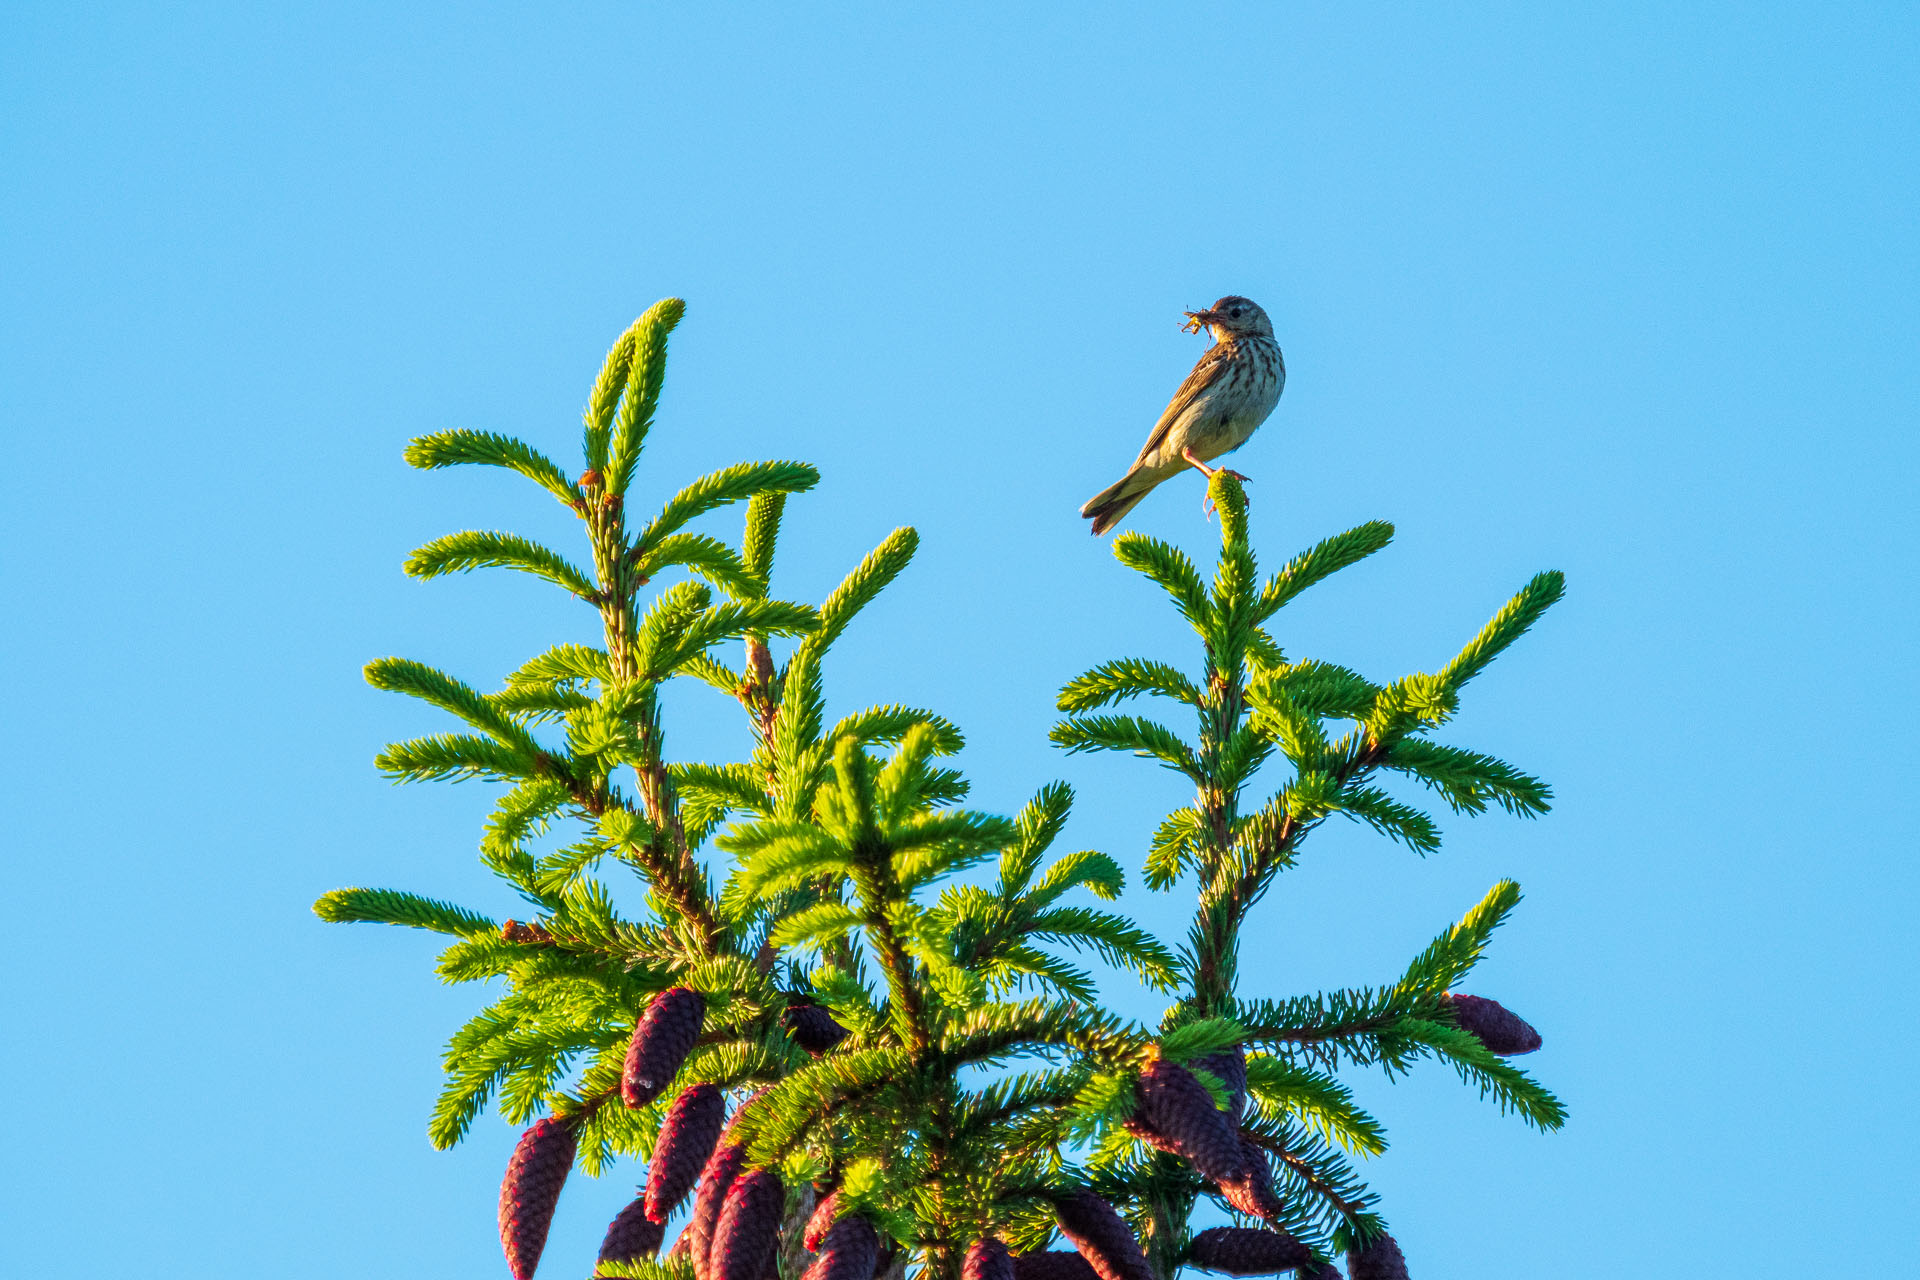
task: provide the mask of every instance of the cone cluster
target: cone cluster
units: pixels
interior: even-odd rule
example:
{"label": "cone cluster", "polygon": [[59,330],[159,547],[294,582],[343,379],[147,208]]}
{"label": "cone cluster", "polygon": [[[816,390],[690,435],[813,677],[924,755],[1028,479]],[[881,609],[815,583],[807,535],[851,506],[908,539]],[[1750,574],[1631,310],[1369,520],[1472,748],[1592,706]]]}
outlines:
{"label": "cone cluster", "polygon": [[698,1038],[706,1006],[700,994],[681,986],[658,992],[636,1024],[624,1066],[621,1095],[626,1106],[636,1108],[649,1104],[665,1092]]}
{"label": "cone cluster", "polygon": [[664,1237],[664,1226],[648,1217],[644,1196],[637,1198],[625,1206],[610,1224],[597,1256],[597,1262],[629,1262],[654,1257]]}
{"label": "cone cluster", "polygon": [[1190,1243],[1187,1260],[1192,1266],[1238,1276],[1263,1275],[1310,1266],[1313,1257],[1311,1249],[1295,1237],[1279,1231],[1259,1228],[1217,1227],[1200,1232]]}
{"label": "cone cluster", "polygon": [[1514,1056],[1533,1052],[1542,1047],[1542,1037],[1532,1026],[1495,1001],[1487,998],[1464,994],[1448,993],[1444,998],[1459,1026],[1479,1039],[1491,1053],[1503,1056]]}
{"label": "cone cluster", "polygon": [[1102,1280],[1156,1280],[1131,1229],[1107,1201],[1090,1190],[1080,1189],[1055,1198],[1056,1217],[1063,1233]]}
{"label": "cone cluster", "polygon": [[572,1126],[552,1116],[537,1122],[523,1133],[511,1158],[502,1184],[498,1213],[501,1241],[513,1280],[531,1280],[543,1251],[558,1198],[571,1169],[578,1141]]}
{"label": "cone cluster", "polygon": [[689,1087],[676,1097],[663,1121],[650,1164],[645,1195],[645,1214],[656,1223],[664,1223],[694,1187],[720,1135],[726,1112],[725,1097],[717,1086],[704,1083]]}

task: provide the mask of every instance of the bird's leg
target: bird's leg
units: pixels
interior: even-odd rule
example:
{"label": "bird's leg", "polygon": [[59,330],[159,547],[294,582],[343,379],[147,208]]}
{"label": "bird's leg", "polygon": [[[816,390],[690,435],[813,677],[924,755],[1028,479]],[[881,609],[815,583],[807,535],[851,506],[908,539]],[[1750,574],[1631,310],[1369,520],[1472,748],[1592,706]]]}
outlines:
{"label": "bird's leg", "polygon": [[[1215,473],[1222,470],[1242,483],[1249,483],[1251,478],[1231,469],[1210,467],[1193,455],[1190,448],[1182,448],[1181,457],[1210,480]],[[1209,487],[1202,504],[1203,515],[1210,518],[1214,510],[1214,504]]]}
{"label": "bird's leg", "polygon": [[1252,478],[1232,469],[1211,467],[1192,455],[1190,447],[1182,449],[1181,454],[1183,459],[1210,479],[1218,471],[1225,470],[1227,474],[1244,483],[1250,483]]}

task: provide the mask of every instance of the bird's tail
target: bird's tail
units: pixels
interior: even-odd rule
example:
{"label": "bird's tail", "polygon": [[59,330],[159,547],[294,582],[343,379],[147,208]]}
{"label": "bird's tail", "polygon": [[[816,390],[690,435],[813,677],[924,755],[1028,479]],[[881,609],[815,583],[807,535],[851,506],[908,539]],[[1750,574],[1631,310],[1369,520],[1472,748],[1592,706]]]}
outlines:
{"label": "bird's tail", "polygon": [[1139,474],[1137,470],[1130,470],[1125,476],[1087,502],[1081,509],[1081,516],[1092,520],[1091,532],[1097,536],[1115,527],[1124,516],[1150,492],[1157,482]]}

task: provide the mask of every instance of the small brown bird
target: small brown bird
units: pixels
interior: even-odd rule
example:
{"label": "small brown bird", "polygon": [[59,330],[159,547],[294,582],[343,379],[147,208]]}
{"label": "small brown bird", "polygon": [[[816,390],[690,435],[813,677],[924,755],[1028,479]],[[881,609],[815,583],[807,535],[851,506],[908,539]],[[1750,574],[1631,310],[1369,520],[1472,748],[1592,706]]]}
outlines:
{"label": "small brown bird", "polygon": [[1183,328],[1190,333],[1207,327],[1215,340],[1174,395],[1130,469],[1120,480],[1090,500],[1079,513],[1093,522],[1091,531],[1097,535],[1112,529],[1151,489],[1190,466],[1210,477],[1216,469],[1206,463],[1240,447],[1272,412],[1282,393],[1286,374],[1282,354],[1265,311],[1246,297],[1226,296],[1204,311],[1189,312]]}

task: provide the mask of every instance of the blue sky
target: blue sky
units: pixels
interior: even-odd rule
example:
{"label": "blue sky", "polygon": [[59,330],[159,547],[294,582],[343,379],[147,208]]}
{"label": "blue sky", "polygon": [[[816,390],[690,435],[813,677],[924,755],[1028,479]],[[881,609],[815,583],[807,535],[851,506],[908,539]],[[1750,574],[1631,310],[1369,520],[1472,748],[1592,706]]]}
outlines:
{"label": "blue sky", "polygon": [[[317,923],[311,899],[340,884],[397,885],[511,912],[473,856],[481,788],[391,788],[370,765],[383,742],[438,726],[432,714],[360,682],[366,659],[403,653],[486,683],[589,620],[538,584],[483,575],[422,586],[398,570],[412,546],[462,526],[573,537],[557,507],[512,477],[407,470],[405,439],[451,425],[514,432],[571,459],[579,407],[608,342],[656,297],[690,301],[635,502],[737,459],[804,457],[826,480],[791,506],[777,589],[814,601],[893,526],[922,531],[918,562],[836,651],[834,703],[917,702],[960,722],[979,804],[1008,811],[1053,777],[1082,797],[1067,839],[1133,866],[1180,787],[1137,760],[1063,757],[1045,741],[1061,683],[1122,652],[1194,662],[1167,610],[1083,530],[1076,507],[1120,472],[1202,343],[1175,330],[1182,310],[1239,291],[1271,311],[1292,372],[1284,401],[1234,465],[1252,475],[1256,545],[1269,563],[1361,519],[1394,520],[1396,545],[1288,610],[1286,644],[1382,676],[1433,667],[1537,568],[1565,570],[1569,599],[1475,685],[1453,737],[1548,777],[1560,798],[1548,819],[1449,821],[1447,849],[1423,861],[1358,831],[1326,830],[1266,904],[1247,982],[1273,994],[1382,980],[1504,874],[1528,894],[1473,986],[1523,1011],[1547,1037],[1529,1066],[1568,1100],[1573,1123],[1546,1138],[1499,1118],[1439,1067],[1392,1088],[1358,1079],[1395,1143],[1368,1171],[1419,1275],[1783,1275],[1910,1265],[1913,1017],[1916,454],[1920,17],[1903,5],[1326,6],[728,6],[695,19],[662,6],[22,5],[5,18],[0,108],[5,553],[9,914],[9,1267],[22,1276],[503,1275],[491,1217],[512,1130],[491,1119],[451,1155],[425,1143],[439,1046],[477,994],[435,985],[428,936]],[[630,1177],[568,1189],[546,1268],[581,1275]],[[691,692],[673,705],[674,750],[692,759],[741,749],[726,709]],[[1128,524],[1206,551],[1197,480],[1156,493]],[[1177,932],[1187,901],[1133,890],[1129,909]]]}

